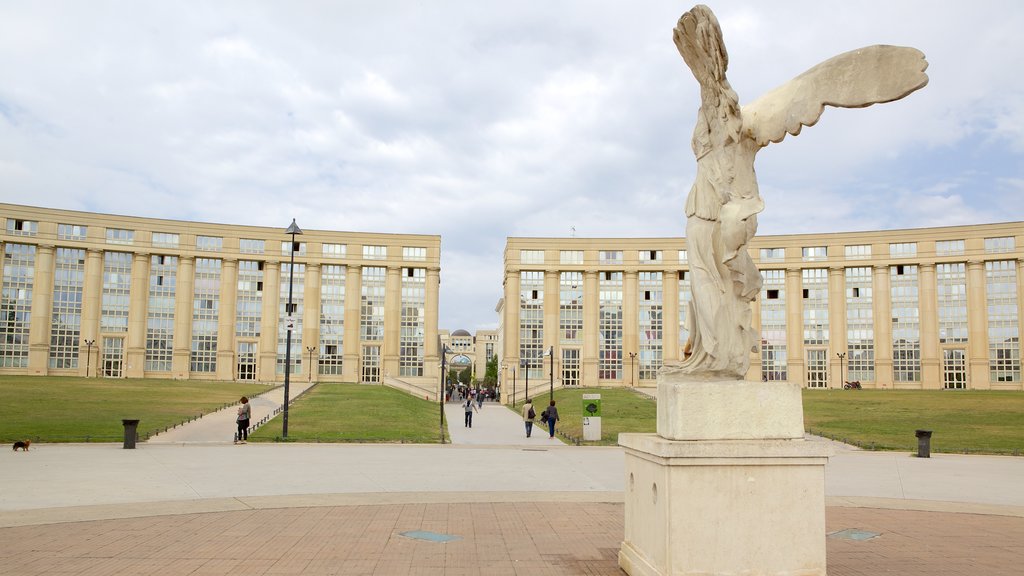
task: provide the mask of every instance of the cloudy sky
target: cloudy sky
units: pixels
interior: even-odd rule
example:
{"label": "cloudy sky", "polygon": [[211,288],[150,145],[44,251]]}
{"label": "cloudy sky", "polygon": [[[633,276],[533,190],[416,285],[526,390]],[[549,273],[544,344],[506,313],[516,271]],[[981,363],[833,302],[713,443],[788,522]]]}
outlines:
{"label": "cloudy sky", "polygon": [[[493,309],[502,292],[502,253],[507,236],[582,237],[659,237],[683,235],[682,205],[696,169],[689,142],[698,105],[698,87],[671,41],[671,29],[690,3],[665,1],[463,1],[205,2],[0,0],[0,202],[141,216],[286,228],[294,216],[302,228],[442,235],[441,328],[474,330],[497,325]],[[827,110],[819,124],[760,152],[756,169],[767,208],[760,218],[761,234],[870,230],[1024,220],[1024,2],[820,1],[805,2],[713,2],[730,55],[729,78],[744,103],[835,54],[870,44],[910,45],[927,54],[930,85],[904,100],[863,110]]]}

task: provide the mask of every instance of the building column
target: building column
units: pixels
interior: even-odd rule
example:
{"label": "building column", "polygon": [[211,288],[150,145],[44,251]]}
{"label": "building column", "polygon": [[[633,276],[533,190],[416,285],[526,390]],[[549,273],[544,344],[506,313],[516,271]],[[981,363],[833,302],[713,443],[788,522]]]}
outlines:
{"label": "building column", "polygon": [[786,269],[785,274],[786,306],[787,360],[788,381],[806,388],[805,355],[803,345],[802,286],[802,270],[798,269]]}
{"label": "building column", "polygon": [[347,382],[360,382],[360,359],[361,353],[360,320],[362,285],[362,268],[358,265],[348,265],[346,273],[346,287],[344,333],[343,380]]}
{"label": "building column", "polygon": [[[1024,259],[1017,260],[1017,294],[1016,294],[1018,309],[1017,321],[1018,339],[1018,357],[1019,361],[1024,360],[1024,338],[1021,338],[1022,326],[1022,322],[1024,322]],[[1024,388],[1024,382],[1016,382],[1018,388]]]}
{"label": "building column", "polygon": [[[302,342],[304,347],[300,351],[305,374],[308,382],[318,381],[318,362],[320,346],[321,273],[321,263],[306,263],[305,274]],[[315,349],[311,355],[307,349],[311,347]]]}
{"label": "building column", "polygon": [[125,372],[127,378],[144,378],[146,347],[146,333],[148,298],[150,259],[150,253],[141,252],[132,254],[132,262],[130,286],[126,361]]}
{"label": "building column", "polygon": [[[845,268],[838,266],[829,268],[829,325],[830,359],[829,357],[830,375],[829,382],[831,388],[842,388],[844,379],[848,378],[846,367],[848,356],[845,281]],[[839,358],[838,354],[843,354],[843,358]]]}
{"label": "building column", "polygon": [[[99,368],[99,359],[96,355],[100,344],[98,339],[102,292],[103,251],[95,249],[86,249],[85,278],[83,289],[83,297],[80,354],[93,355],[84,362],[79,361],[79,374],[85,376],[98,374]],[[92,346],[85,345],[85,341],[92,341]]]}
{"label": "building column", "polygon": [[[277,347],[280,310],[281,262],[277,261],[266,261],[264,265],[264,282],[263,299],[261,309],[261,328],[258,353],[257,377],[259,381],[270,382],[276,382],[278,378],[276,371]],[[280,378],[283,382],[283,373]]]}
{"label": "building column", "polygon": [[[639,344],[638,334],[639,330],[638,276],[638,270],[626,270],[623,274],[623,339],[622,348],[623,376],[621,384],[628,387],[631,381],[634,385],[638,384]],[[630,360],[630,353],[637,355],[636,359]]]}
{"label": "building column", "polygon": [[506,271],[504,291],[505,295],[504,320],[504,326],[506,337],[504,341],[505,358],[509,366],[516,368],[516,375],[520,373],[520,354],[521,350],[520,335],[520,325],[521,297],[520,293],[521,281],[519,270]]}
{"label": "building column", "polygon": [[238,261],[234,258],[223,258],[222,262],[219,310],[217,345],[217,379],[223,381],[234,381],[236,374],[236,358],[235,328],[237,299],[238,273]]}
{"label": "building column", "polygon": [[[543,353],[553,349],[554,354],[560,354],[560,274],[558,270],[546,270],[544,277],[544,290],[545,294],[543,306]],[[545,376],[549,376],[552,367],[551,363],[554,359],[553,355],[549,357],[542,357],[541,367]],[[559,375],[555,374],[554,378],[558,381]]]}
{"label": "building column", "polygon": [[190,354],[192,334],[193,298],[195,257],[183,255],[179,257],[179,265],[177,273],[177,280],[172,361],[172,379],[188,379],[190,374]]}
{"label": "building column", "polygon": [[402,267],[391,265],[387,267],[385,289],[385,302],[384,335],[382,354],[382,376],[397,377],[399,373],[401,308],[401,299]]}
{"label": "building column", "polygon": [[663,307],[662,312],[663,332],[662,344],[663,364],[680,361],[679,324],[679,271],[674,269],[663,271]]}
{"label": "building column", "polygon": [[892,322],[890,269],[888,265],[874,265],[873,270],[873,313],[874,335],[875,365],[875,387],[880,388],[893,388],[892,339]]}
{"label": "building column", "polygon": [[984,262],[979,260],[968,260],[967,265],[968,330],[968,371],[969,385],[971,389],[990,389],[988,326],[986,284],[986,279]]}
{"label": "building column", "polygon": [[36,246],[36,251],[30,321],[29,346],[29,369],[31,374],[38,375],[46,375],[48,371],[48,356],[50,340],[52,298],[53,290],[54,257],[55,249],[53,245],[40,244]]}
{"label": "building column", "polygon": [[438,332],[440,267],[428,267],[426,273],[424,324],[424,376],[435,379],[439,378],[440,364],[440,357],[438,351]]}
{"label": "building column", "polygon": [[939,389],[943,388],[938,335],[937,299],[937,286],[936,269],[933,263],[921,263],[919,267],[919,304],[921,360],[922,379],[921,384],[923,389]]}
{"label": "building column", "polygon": [[599,326],[600,320],[599,316],[600,302],[598,271],[594,270],[585,270],[584,275],[584,296],[583,301],[584,323],[583,345],[581,353],[581,386],[598,386],[599,352],[599,345],[600,341]]}

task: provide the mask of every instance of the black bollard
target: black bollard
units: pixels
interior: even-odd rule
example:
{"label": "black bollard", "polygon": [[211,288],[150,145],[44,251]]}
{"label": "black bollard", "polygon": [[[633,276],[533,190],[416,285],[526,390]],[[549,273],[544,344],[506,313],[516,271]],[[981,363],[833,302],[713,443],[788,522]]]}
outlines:
{"label": "black bollard", "polygon": [[137,428],[139,421],[138,419],[123,419],[122,422],[124,429],[123,449],[135,449],[137,437]]}

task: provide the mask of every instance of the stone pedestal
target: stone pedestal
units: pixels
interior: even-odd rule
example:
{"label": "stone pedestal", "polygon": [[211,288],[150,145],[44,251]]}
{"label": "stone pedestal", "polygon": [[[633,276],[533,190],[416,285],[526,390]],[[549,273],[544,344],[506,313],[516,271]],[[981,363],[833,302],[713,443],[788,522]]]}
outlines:
{"label": "stone pedestal", "polygon": [[658,397],[658,434],[622,434],[618,441],[625,449],[626,485],[625,508],[625,539],[619,553],[619,565],[630,575],[736,575],[809,576],[826,574],[825,539],[824,469],[830,449],[824,444],[804,441],[799,386],[781,383],[685,381],[672,374],[659,376]]}

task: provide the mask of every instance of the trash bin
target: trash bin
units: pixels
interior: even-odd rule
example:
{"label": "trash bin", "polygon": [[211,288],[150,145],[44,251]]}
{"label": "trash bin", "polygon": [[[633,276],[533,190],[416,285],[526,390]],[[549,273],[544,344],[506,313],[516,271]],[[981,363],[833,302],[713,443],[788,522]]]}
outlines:
{"label": "trash bin", "polygon": [[124,429],[124,438],[123,449],[135,449],[137,436],[137,427],[140,420],[136,419],[123,419],[122,422]]}
{"label": "trash bin", "polygon": [[921,458],[930,458],[930,439],[932,434],[932,430],[919,430],[915,430],[915,434],[918,439],[918,451],[917,456]]}

